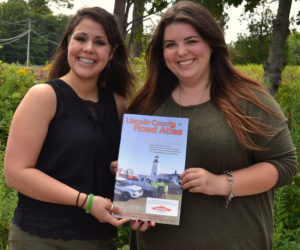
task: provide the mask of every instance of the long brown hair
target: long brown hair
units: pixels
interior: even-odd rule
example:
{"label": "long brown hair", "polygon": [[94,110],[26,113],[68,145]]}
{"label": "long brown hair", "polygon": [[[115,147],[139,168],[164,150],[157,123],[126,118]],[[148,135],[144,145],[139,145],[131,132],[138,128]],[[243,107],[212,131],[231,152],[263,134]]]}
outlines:
{"label": "long brown hair", "polygon": [[115,92],[124,97],[130,94],[131,89],[133,85],[134,76],[129,66],[129,58],[127,49],[122,39],[118,24],[114,16],[105,10],[99,7],[90,7],[86,8],[83,8],[78,11],[72,19],[67,27],[60,43],[54,56],[51,69],[49,75],[50,79],[61,77],[69,72],[70,68],[67,58],[69,39],[77,25],[84,19],[88,18],[100,24],[104,29],[114,54],[113,58],[99,76],[98,83],[103,87],[105,87]]}
{"label": "long brown hair", "polygon": [[163,52],[163,40],[165,28],[172,23],[177,22],[181,22],[190,24],[210,46],[213,52],[210,61],[210,71],[211,87],[210,94],[212,103],[225,114],[225,118],[234,131],[240,143],[250,149],[258,150],[262,149],[252,141],[252,135],[269,136],[271,133],[268,126],[246,115],[241,106],[241,101],[245,100],[252,103],[264,111],[271,115],[278,115],[276,113],[261,102],[257,96],[257,91],[269,95],[264,85],[243,75],[233,65],[230,60],[228,50],[225,41],[223,31],[208,10],[199,4],[187,1],[183,1],[174,5],[164,13],[156,29],[146,52],[147,72],[146,81],[129,107],[127,112],[145,114],[152,114],[172,92],[178,84],[178,79],[167,67],[164,61]]}

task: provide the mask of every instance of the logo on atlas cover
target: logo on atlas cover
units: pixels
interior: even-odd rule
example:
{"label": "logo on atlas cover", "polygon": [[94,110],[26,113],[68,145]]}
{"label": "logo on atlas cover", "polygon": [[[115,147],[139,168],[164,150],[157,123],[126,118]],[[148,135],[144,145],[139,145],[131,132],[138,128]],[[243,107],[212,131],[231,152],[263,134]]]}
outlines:
{"label": "logo on atlas cover", "polygon": [[170,211],[172,210],[168,208],[163,206],[157,206],[159,207],[155,207],[151,208],[154,210],[163,211]]}

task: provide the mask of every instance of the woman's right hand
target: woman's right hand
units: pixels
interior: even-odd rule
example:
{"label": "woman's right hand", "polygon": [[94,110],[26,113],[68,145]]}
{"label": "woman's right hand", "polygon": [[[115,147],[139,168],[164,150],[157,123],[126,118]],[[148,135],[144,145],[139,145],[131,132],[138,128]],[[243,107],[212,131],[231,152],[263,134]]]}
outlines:
{"label": "woman's right hand", "polygon": [[157,224],[153,221],[149,220],[144,221],[140,220],[132,220],[131,219],[130,224],[132,230],[137,230],[143,232],[147,231],[150,227],[153,227]]}
{"label": "woman's right hand", "polygon": [[111,172],[114,176],[116,176],[118,164],[118,161],[113,161],[110,163],[110,167],[109,168]]}
{"label": "woman's right hand", "polygon": [[[112,202],[108,199],[104,198],[100,196],[94,196],[90,213],[92,215],[98,220],[103,223],[109,223],[117,227],[129,221],[130,220],[126,218],[118,219],[112,216],[112,213],[119,214],[121,214],[121,210],[118,206],[113,206],[113,208],[111,211],[112,206]],[[83,208],[85,209],[88,203],[88,200]]]}

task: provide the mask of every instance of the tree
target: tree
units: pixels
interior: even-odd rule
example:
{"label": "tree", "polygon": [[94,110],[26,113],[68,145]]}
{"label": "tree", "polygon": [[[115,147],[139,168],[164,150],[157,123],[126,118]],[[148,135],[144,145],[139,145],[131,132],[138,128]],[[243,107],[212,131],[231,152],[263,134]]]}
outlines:
{"label": "tree", "polygon": [[30,10],[36,13],[45,14],[51,13],[51,11],[49,7],[47,6],[46,1],[47,0],[30,0],[28,1],[28,5],[30,9]]}
{"label": "tree", "polygon": [[42,65],[49,61],[56,47],[60,40],[60,36],[70,18],[66,16],[54,16],[48,7],[39,5],[40,4],[46,2],[42,0],[32,0],[27,2],[23,0],[10,0],[5,3],[0,3],[0,27],[1,35],[0,44],[3,44],[3,49],[0,50],[0,60],[10,63],[18,62],[24,64],[27,60],[27,48],[29,25],[30,22],[30,64],[35,64]]}
{"label": "tree", "polygon": [[274,96],[277,92],[281,82],[281,74],[284,68],[284,51],[286,39],[289,33],[289,18],[292,2],[292,0],[279,0],[279,5],[276,18],[273,23],[273,31],[272,36],[268,58],[264,66],[264,72],[265,70],[264,79],[265,83],[270,83],[269,86],[270,93]]}
{"label": "tree", "polygon": [[[190,1],[196,2],[200,4],[210,11],[211,13],[215,18],[221,27],[226,28],[226,23],[228,22],[229,18],[228,14],[225,12],[226,0],[192,0]],[[231,5],[235,2],[242,2],[240,1],[231,1],[229,0],[229,2],[234,2],[229,4]],[[176,0],[176,2],[179,2],[183,0],[181,0]]]}
{"label": "tree", "polygon": [[133,15],[132,26],[130,38],[128,45],[129,45],[129,48],[132,48],[132,53],[133,57],[140,57],[140,56],[142,52],[142,46],[143,26],[143,19],[145,8],[144,4],[144,0],[136,0],[134,4]]}
{"label": "tree", "polygon": [[27,0],[28,4],[34,6],[38,9],[39,7],[44,8],[48,8],[49,5],[52,4],[56,5],[60,7],[64,7],[71,8],[73,7],[73,3],[71,3],[75,0]]}
{"label": "tree", "polygon": [[298,32],[294,30],[295,31],[292,31],[288,37],[287,42],[287,47],[286,64],[289,65],[300,65],[300,32]]}
{"label": "tree", "polygon": [[[124,40],[126,40],[126,35],[130,34],[128,42],[129,47],[133,49],[133,56],[140,56],[143,46],[143,39],[148,36],[144,34],[144,25],[143,23],[145,19],[150,17],[151,15],[156,14],[160,12],[166,8],[169,4],[167,0],[115,0],[114,9],[114,15],[117,16],[122,34]],[[130,8],[133,8],[132,21],[129,21],[129,12]],[[150,8],[146,9],[146,4],[150,4]]]}
{"label": "tree", "polygon": [[[26,33],[23,33],[28,29],[24,29],[24,25],[28,26],[28,20],[25,20],[24,16],[29,16],[27,3],[22,0],[15,0],[13,1],[9,1],[0,5],[0,14],[1,12],[0,18],[1,22],[0,23],[1,37],[3,40],[1,44],[3,48],[0,52],[0,60],[7,62],[11,62],[24,61],[26,60],[26,48],[25,46],[26,42],[25,37],[26,39]],[[21,36],[22,32],[24,35],[24,37],[19,39],[24,43],[13,42],[13,45],[4,39],[6,39]],[[11,23],[16,23],[12,29]],[[22,56],[25,55],[25,57]]]}
{"label": "tree", "polygon": [[132,0],[115,0],[114,9],[113,13],[118,19],[119,24],[123,39],[125,40],[126,34],[128,15]]}
{"label": "tree", "polygon": [[270,8],[269,4],[270,0],[263,0],[261,6],[257,7],[251,14],[251,12],[242,19],[245,20],[250,20],[248,24],[248,28],[249,34],[239,34],[236,42],[232,43],[230,48],[231,54],[231,58],[234,64],[245,64],[249,63],[258,64],[263,64],[267,60],[269,48],[270,41],[272,32],[272,21],[274,20],[275,16]]}

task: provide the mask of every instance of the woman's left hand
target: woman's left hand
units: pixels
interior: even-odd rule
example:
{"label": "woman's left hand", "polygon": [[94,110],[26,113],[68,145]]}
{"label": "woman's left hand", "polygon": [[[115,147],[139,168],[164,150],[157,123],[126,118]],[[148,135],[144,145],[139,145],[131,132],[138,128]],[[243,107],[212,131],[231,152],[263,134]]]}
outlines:
{"label": "woman's left hand", "polygon": [[131,220],[130,223],[131,229],[134,230],[135,230],[143,232],[147,231],[150,227],[153,227],[157,224],[153,221],[149,220],[144,221],[140,220]]}
{"label": "woman's left hand", "polygon": [[183,189],[193,193],[203,193],[209,195],[225,195],[228,190],[228,182],[226,178],[226,175],[217,175],[213,174],[206,170],[202,168],[188,168],[190,169],[186,169],[180,176],[180,180],[181,179],[180,183]]}

